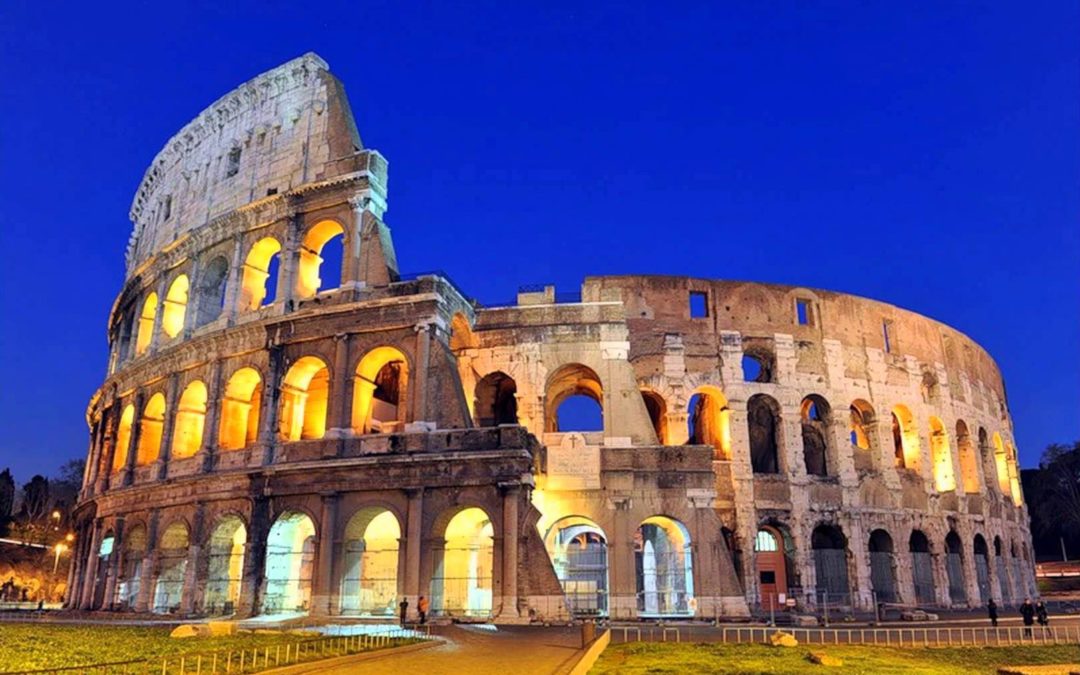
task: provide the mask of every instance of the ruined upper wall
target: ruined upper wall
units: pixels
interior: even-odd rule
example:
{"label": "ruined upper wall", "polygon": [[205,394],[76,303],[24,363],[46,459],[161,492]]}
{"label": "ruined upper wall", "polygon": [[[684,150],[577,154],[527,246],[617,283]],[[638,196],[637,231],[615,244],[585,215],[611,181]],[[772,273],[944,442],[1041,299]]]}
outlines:
{"label": "ruined upper wall", "polygon": [[343,85],[328,72],[328,64],[316,55],[311,52],[262,74],[231,91],[203,111],[167,142],[146,171],[129,211],[134,228],[127,250],[127,276],[131,276],[148,258],[188,232],[229,211],[272,194],[284,193],[297,186],[345,174],[353,169],[350,159],[362,148]]}

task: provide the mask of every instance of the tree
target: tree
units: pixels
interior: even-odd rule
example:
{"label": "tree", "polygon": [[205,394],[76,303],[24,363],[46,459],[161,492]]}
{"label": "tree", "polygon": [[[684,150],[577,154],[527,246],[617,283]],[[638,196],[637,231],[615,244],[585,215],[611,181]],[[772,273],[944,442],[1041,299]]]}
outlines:
{"label": "tree", "polygon": [[60,467],[59,476],[51,480],[52,507],[66,514],[77,501],[85,468],[85,459],[72,459]]}
{"label": "tree", "polygon": [[[1059,538],[1080,539],[1080,440],[1070,445],[1052,444],[1044,450],[1038,470],[1023,472],[1025,493],[1032,519],[1032,529],[1037,536],[1046,541],[1047,548],[1060,546]],[[1051,549],[1044,552],[1055,556],[1061,552]]]}

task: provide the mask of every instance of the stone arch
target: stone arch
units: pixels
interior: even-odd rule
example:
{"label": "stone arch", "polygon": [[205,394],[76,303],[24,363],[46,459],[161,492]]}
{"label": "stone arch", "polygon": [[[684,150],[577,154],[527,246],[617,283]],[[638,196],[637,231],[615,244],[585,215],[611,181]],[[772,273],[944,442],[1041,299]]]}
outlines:
{"label": "stone arch", "polygon": [[123,407],[114,444],[112,469],[114,472],[123,469],[126,465],[128,455],[130,448],[131,435],[134,423],[135,409],[134,405],[129,403]]}
{"label": "stone arch", "polygon": [[189,277],[185,274],[180,274],[173,281],[168,288],[163,305],[161,327],[166,336],[173,338],[183,332],[188,304],[190,285]]}
{"label": "stone arch", "polygon": [[608,612],[609,579],[608,574],[608,539],[606,533],[595,521],[583,516],[565,516],[552,524],[545,537],[546,548],[572,613],[576,616],[606,616]]}
{"label": "stone arch", "polygon": [[229,264],[225,257],[220,255],[213,258],[200,272],[196,290],[195,309],[195,320],[194,324],[196,328],[203,326],[217,319],[221,314],[224,308],[226,288],[229,268]]}
{"label": "stone arch", "polygon": [[446,616],[490,617],[493,606],[494,535],[495,531],[491,518],[485,509],[473,506],[455,506],[443,513],[437,523],[438,538],[442,539],[442,547],[433,549],[434,569],[430,585],[431,608],[433,613]]}
{"label": "stone arch", "polygon": [[793,574],[793,559],[794,545],[789,530],[782,525],[769,521],[760,525],[756,531],[753,548],[759,595],[762,608],[772,611],[780,611],[785,605],[790,584],[795,581]]}
{"label": "stone arch", "polygon": [[174,415],[174,429],[171,447],[171,458],[181,459],[193,456],[198,452],[202,445],[208,397],[206,386],[201,380],[194,380],[185,387],[179,399]]}
{"label": "stone arch", "polygon": [[1011,443],[1006,443],[1007,468],[1009,480],[1010,491],[1014,505],[1018,507],[1023,504],[1023,494],[1020,481],[1019,471],[1016,451]]}
{"label": "stone arch", "polygon": [[690,534],[683,522],[667,516],[657,515],[644,519],[638,528],[635,540],[635,551],[637,575],[637,607],[639,616],[694,616],[694,593],[693,560]]}
{"label": "stone arch", "polygon": [[811,546],[813,553],[816,576],[816,598],[819,603],[840,604],[848,605],[851,601],[847,560],[847,539],[840,527],[834,524],[822,523],[815,527],[811,534]]}
{"label": "stone arch", "polygon": [[920,449],[918,431],[915,424],[914,417],[909,408],[902,404],[896,404],[892,410],[892,433],[895,464],[897,468],[918,472]]}
{"label": "stone arch", "polygon": [[305,356],[293,363],[282,380],[280,388],[281,396],[279,423],[279,435],[282,440],[291,441],[314,439],[320,439],[325,435],[329,389],[329,369],[319,357]]}
{"label": "stone arch", "polygon": [[142,583],[144,561],[148,548],[147,531],[145,525],[141,523],[134,523],[129,526],[123,535],[123,544],[117,569],[118,576],[112,601],[113,605],[124,610],[131,610],[135,608]]}
{"label": "stone arch", "polygon": [[247,548],[247,528],[243,519],[237,514],[225,514],[218,519],[211,531],[208,543],[208,562],[207,575],[203,600],[203,611],[211,615],[216,614],[228,615],[234,613],[239,603],[243,578],[244,560]]}
{"label": "stone arch", "polygon": [[449,340],[449,346],[452,351],[456,353],[466,349],[474,348],[478,345],[476,339],[469,321],[462,312],[456,312],[451,319],[451,330]]}
{"label": "stone arch", "polygon": [[166,411],[166,400],[163,393],[157,392],[150,397],[144,407],[143,413],[141,418],[136,456],[136,465],[141,466],[147,465],[158,459],[162,441]]}
{"label": "stone arch", "polygon": [[344,614],[356,614],[368,616],[394,616],[397,610],[399,554],[402,532],[400,521],[394,511],[382,506],[367,506],[359,509],[347,520],[343,536],[343,569],[340,593],[340,611]]}
{"label": "stone arch", "polygon": [[713,446],[713,460],[728,460],[732,459],[730,427],[730,411],[725,397],[718,387],[706,385],[698,387],[690,398],[687,408],[688,412],[688,444]]}
{"label": "stone arch", "polygon": [[278,275],[274,273],[279,266],[282,247],[280,242],[272,237],[266,237],[257,241],[250,249],[243,265],[240,294],[240,307],[244,310],[256,310],[264,305],[277,300]]}
{"label": "stone arch", "polygon": [[871,582],[876,601],[890,603],[896,602],[898,598],[896,587],[896,559],[893,541],[891,535],[885,530],[879,528],[871,531],[868,542],[871,568]]}
{"label": "stone arch", "polygon": [[190,543],[190,529],[184,520],[174,520],[163,530],[158,543],[158,561],[152,605],[152,611],[156,613],[171,613],[179,610],[183,595]]}
{"label": "stone arch", "polygon": [[667,419],[667,405],[662,395],[655,391],[650,389],[642,388],[640,392],[652,425],[660,443],[665,445],[669,444],[668,426]]}
{"label": "stone arch", "polygon": [[1000,493],[1006,496],[1010,495],[1011,491],[1010,480],[1008,466],[1008,457],[1001,436],[999,432],[994,432],[992,437],[997,483]]}
{"label": "stone arch", "polygon": [[263,383],[259,371],[249,366],[245,366],[234,371],[226,383],[221,401],[220,419],[218,445],[221,450],[236,450],[249,446],[257,440],[259,431],[259,418],[262,401]]}
{"label": "stone arch", "polygon": [[781,445],[780,408],[775,399],[763,394],[756,394],[747,401],[747,417],[749,434],[751,462],[754,473],[773,474],[782,472],[779,449]]}
{"label": "stone arch", "polygon": [[358,433],[385,433],[401,430],[408,419],[409,364],[405,354],[395,347],[383,345],[369,351],[358,361],[353,381],[352,428]]}
{"label": "stone arch", "polygon": [[146,296],[141,309],[138,320],[138,327],[135,348],[135,355],[138,356],[146,352],[151,345],[154,326],[158,305],[158,296],[156,292],[151,292]]}
{"label": "stone arch", "polygon": [[545,389],[545,432],[560,432],[558,413],[561,406],[571,396],[583,396],[595,402],[600,407],[601,423],[603,419],[603,385],[598,375],[589,367],[579,363],[571,363],[559,367],[548,377]]}
{"label": "stone arch", "polygon": [[978,459],[966,423],[961,419],[957,419],[955,427],[955,435],[959,458],[962,488],[966,494],[976,494],[980,492],[980,486],[978,464]]}
{"label": "stone arch", "polygon": [[991,599],[989,561],[989,551],[987,543],[982,534],[976,533],[973,539],[973,550],[977,583],[979,594],[980,603],[984,604]]}
{"label": "stone arch", "polygon": [[959,536],[954,530],[950,530],[945,539],[946,569],[949,586],[949,592],[950,600],[954,605],[967,603],[967,599],[963,560],[963,547]]}
{"label": "stone arch", "polygon": [[830,453],[830,435],[831,409],[827,401],[819,395],[812,394],[803,398],[800,407],[803,452],[805,468],[808,475],[823,477],[830,475],[829,457]]}
{"label": "stone arch", "polygon": [[262,598],[261,611],[265,614],[288,612],[307,612],[310,608],[313,574],[314,576],[316,527],[312,517],[300,510],[286,510],[276,518],[267,536],[264,581],[265,591]]}
{"label": "stone arch", "polygon": [[341,280],[329,287],[320,274],[326,261],[323,255],[328,244],[339,239],[343,244],[345,236],[345,228],[335,220],[322,220],[310,227],[305,234],[299,252],[297,267],[296,298],[303,299],[313,297],[321,291],[339,287]]}
{"label": "stone arch", "polygon": [[909,538],[909,550],[912,560],[912,572],[916,603],[924,605],[932,605],[937,603],[934,579],[932,555],[928,538],[920,529],[914,529]]}
{"label": "stone arch", "polygon": [[954,473],[952,453],[946,429],[940,418],[933,416],[929,418],[932,470],[936,492],[950,492],[956,490],[956,482]]}
{"label": "stone arch", "polygon": [[505,424],[518,424],[517,409],[517,387],[514,379],[501,371],[496,371],[483,376],[475,387],[475,401],[474,405],[476,426],[487,427]]}

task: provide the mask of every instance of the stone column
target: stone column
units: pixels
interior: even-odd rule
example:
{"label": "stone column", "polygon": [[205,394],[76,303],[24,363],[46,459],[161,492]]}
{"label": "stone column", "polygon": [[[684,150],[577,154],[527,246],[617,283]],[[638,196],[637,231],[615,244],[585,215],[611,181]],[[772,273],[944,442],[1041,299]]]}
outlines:
{"label": "stone column", "polygon": [[213,468],[218,445],[221,410],[224,398],[221,361],[215,359],[211,365],[211,371],[208,381],[208,391],[207,406],[201,446],[197,456],[197,462],[202,472],[210,472]]}
{"label": "stone column", "polygon": [[322,498],[322,504],[318,537],[318,549],[312,597],[312,607],[311,614],[316,615],[327,615],[331,614],[332,584],[334,568],[333,546],[337,531],[337,515],[339,495],[335,493],[323,493]]}
{"label": "stone column", "polygon": [[181,331],[178,335],[181,339],[188,339],[194,333],[198,309],[196,300],[198,295],[196,285],[200,279],[200,257],[194,257],[188,274],[189,282],[188,299],[185,307],[183,325]]}
{"label": "stone column", "polygon": [[634,533],[637,523],[631,522],[632,497],[627,496],[614,496],[611,500],[614,509],[613,530],[609,535],[608,547],[609,583],[609,613],[613,619],[632,619],[636,617],[636,604],[637,582],[633,545]]}
{"label": "stone column", "polygon": [[99,551],[101,544],[103,532],[101,518],[94,519],[93,531],[90,548],[87,558],[86,570],[79,609],[93,609],[94,596],[97,585],[97,577],[99,561]]}
{"label": "stone column", "polygon": [[277,288],[277,297],[282,300],[286,312],[292,311],[295,307],[298,295],[297,290],[299,264],[302,253],[302,227],[301,216],[293,209],[287,215],[289,222],[281,255],[281,263],[279,273],[279,282]]}
{"label": "stone column", "polygon": [[[351,408],[346,392],[348,382],[352,375],[348,373],[349,351],[349,337],[343,333],[334,336],[335,349],[332,376],[330,386],[326,438],[334,439],[352,436],[352,431],[348,413]],[[339,447],[336,445],[326,451],[334,450],[333,454],[328,456],[337,456]]]}
{"label": "stone column", "polygon": [[687,443],[689,439],[688,416],[688,412],[685,411],[669,412],[665,414],[667,427],[668,445],[682,445]]}
{"label": "stone column", "polygon": [[342,290],[362,288],[365,284],[360,278],[361,240],[361,232],[363,224],[363,216],[370,198],[361,196],[354,196],[348,200],[353,216],[352,221],[347,227],[344,251],[344,258],[342,263],[343,271],[343,280],[341,286]]}
{"label": "stone column", "polygon": [[121,401],[115,400],[106,415],[102,441],[106,444],[107,451],[103,458],[103,467],[99,468],[98,486],[96,492],[100,494],[111,487],[113,469],[116,453],[119,449],[116,445],[120,418],[123,412],[123,406]]}
{"label": "stone column", "polygon": [[502,599],[501,610],[497,620],[504,621],[515,621],[520,619],[518,608],[518,557],[520,542],[518,517],[521,493],[520,484],[503,487],[503,531],[502,580]]}
{"label": "stone column", "polygon": [[124,517],[120,516],[115,519],[113,527],[113,548],[108,561],[102,608],[112,609],[116,586],[120,569],[120,561],[124,543],[123,539]]}
{"label": "stone column", "polygon": [[419,422],[428,421],[429,416],[428,412],[427,389],[428,371],[430,360],[430,348],[432,323],[427,322],[417,323],[414,328],[416,335],[415,368],[414,383],[411,387],[413,394],[413,404],[411,414],[412,422]]}
{"label": "stone column", "polygon": [[167,478],[168,470],[178,405],[178,376],[176,372],[169,375],[166,396],[166,408],[156,474],[159,481]]}
{"label": "stone column", "polygon": [[141,421],[143,413],[143,407],[145,404],[144,396],[141,390],[135,393],[132,404],[134,411],[132,426],[130,431],[124,471],[122,478],[122,485],[126,486],[131,485],[134,479],[134,473],[136,462],[136,457],[142,426]]}
{"label": "stone column", "polygon": [[411,609],[415,612],[419,596],[427,592],[421,590],[421,552],[423,516],[424,488],[420,487],[405,490],[408,496],[408,505],[405,535],[406,539],[403,599],[407,600]]}
{"label": "stone column", "polygon": [[[169,279],[163,274],[156,289],[157,301],[152,327],[151,339],[143,355],[155,353],[158,349],[162,338],[162,321],[165,305],[165,298],[168,288],[167,283]],[[138,312],[137,317],[141,317],[142,306],[138,305],[135,310]],[[138,333],[136,332],[135,338],[138,339]],[[138,325],[138,318],[135,323]]]}
{"label": "stone column", "polygon": [[270,347],[269,358],[269,365],[261,404],[262,408],[260,412],[260,428],[257,441],[250,457],[249,465],[270,465],[273,461],[277,435],[280,394],[280,382],[282,375],[282,360],[284,356],[281,347],[276,345]]}
{"label": "stone column", "polygon": [[160,517],[160,509],[153,509],[150,514],[147,527],[146,549],[144,559],[141,567],[139,592],[136,598],[134,610],[138,612],[146,612],[149,608],[156,582],[158,554],[158,528]]}
{"label": "stone column", "polygon": [[240,618],[252,616],[257,613],[265,564],[266,542],[271,524],[269,520],[269,499],[260,495],[253,498],[247,544],[243,564],[241,590],[236,615]]}
{"label": "stone column", "polygon": [[234,238],[232,261],[228,273],[224,301],[224,308],[223,312],[227,317],[227,323],[230,327],[235,324],[237,315],[241,310],[239,305],[242,293],[243,270],[244,266],[243,249],[244,240],[243,235],[239,235]]}

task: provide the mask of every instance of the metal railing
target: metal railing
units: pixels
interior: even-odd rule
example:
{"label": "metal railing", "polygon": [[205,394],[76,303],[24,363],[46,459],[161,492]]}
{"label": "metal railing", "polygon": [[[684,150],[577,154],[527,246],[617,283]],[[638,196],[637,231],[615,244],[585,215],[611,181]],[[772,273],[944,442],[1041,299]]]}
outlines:
{"label": "metal railing", "polygon": [[288,640],[277,643],[250,647],[196,652],[137,660],[107,662],[75,666],[34,670],[0,671],[38,674],[101,673],[129,675],[207,675],[252,673],[287,665],[349,655],[391,647],[402,646],[430,638],[430,631],[425,633],[399,628],[375,634],[359,634]]}

